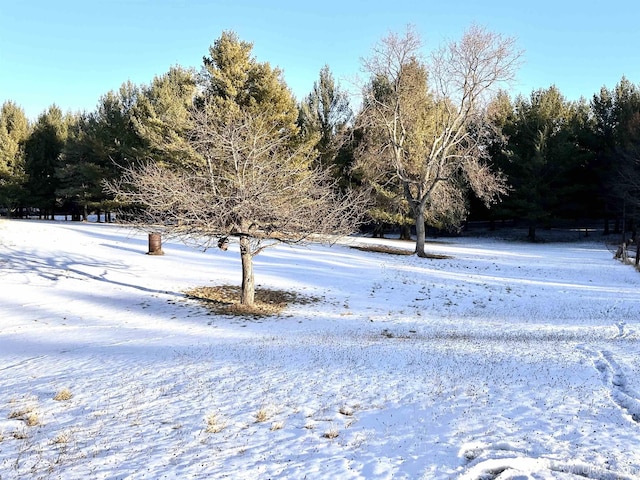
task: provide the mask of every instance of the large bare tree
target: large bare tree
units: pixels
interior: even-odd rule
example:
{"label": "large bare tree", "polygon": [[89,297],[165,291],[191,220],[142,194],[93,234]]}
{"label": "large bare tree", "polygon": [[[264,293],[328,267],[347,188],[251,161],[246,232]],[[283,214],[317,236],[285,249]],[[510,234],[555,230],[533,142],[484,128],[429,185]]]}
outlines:
{"label": "large bare tree", "polygon": [[364,88],[363,109],[359,117],[359,125],[365,133],[365,141],[357,165],[373,183],[385,178],[386,186],[395,182],[407,202],[415,220],[417,233],[416,254],[425,256],[425,222],[429,217],[453,223],[465,214],[465,193],[469,188],[489,205],[507,191],[504,178],[490,168],[487,144],[494,135],[485,110],[492,93],[514,77],[520,54],[515,48],[514,40],[488,31],[478,26],[471,26],[459,41],[453,41],[436,50],[425,60],[421,54],[422,45],[419,35],[410,27],[404,35],[390,34],[376,46],[370,58],[364,60],[363,65],[371,80]]}
{"label": "large bare tree", "polygon": [[241,304],[248,305],[254,304],[253,257],[267,247],[281,242],[292,243],[304,242],[312,237],[316,241],[331,241],[338,235],[350,234],[357,228],[362,208],[362,201],[352,196],[338,196],[327,171],[310,169],[313,150],[303,144],[297,146],[285,131],[271,121],[269,115],[262,116],[242,111],[222,117],[213,109],[201,106],[193,109],[188,142],[201,160],[189,166],[169,166],[154,161],[127,168],[119,181],[110,183],[107,187],[117,200],[135,206],[127,219],[147,229],[150,224],[160,233],[206,249],[215,245],[225,249],[228,239],[238,239],[242,268]]}
{"label": "large bare tree", "polygon": [[217,245],[225,250],[231,240],[239,242],[242,268],[241,304],[254,304],[253,257],[267,247],[281,242],[298,243],[308,240],[329,241],[358,229],[362,201],[354,196],[338,194],[330,174],[313,168],[313,160],[316,154],[313,144],[301,134],[296,122],[298,112],[294,98],[277,68],[256,60],[251,53],[252,44],[240,40],[234,32],[224,32],[210,48],[200,75],[198,89],[194,87],[191,73],[174,69],[169,75],[157,80],[146,93],[148,102],[140,104],[140,132],[153,147],[152,160],[125,168],[121,179],[106,186],[117,199],[130,205],[128,220],[148,231],[151,227],[157,232],[205,249]]}

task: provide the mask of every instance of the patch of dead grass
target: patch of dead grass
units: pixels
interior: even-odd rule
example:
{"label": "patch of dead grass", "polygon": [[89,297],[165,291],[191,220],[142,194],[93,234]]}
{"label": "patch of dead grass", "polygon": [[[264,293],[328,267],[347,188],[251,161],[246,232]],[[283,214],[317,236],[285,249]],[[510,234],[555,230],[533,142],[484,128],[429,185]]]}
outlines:
{"label": "patch of dead grass", "polygon": [[187,297],[200,301],[213,313],[227,315],[260,317],[280,315],[289,304],[300,304],[304,305],[319,302],[320,298],[311,296],[307,296],[294,292],[262,288],[256,288],[254,305],[249,306],[240,304],[240,286],[223,285],[221,286],[197,287],[184,292]]}
{"label": "patch of dead grass", "polygon": [[[361,251],[377,253],[382,253],[394,255],[403,255],[407,256],[414,255],[415,251],[399,248],[383,245],[358,245],[350,247]],[[434,259],[451,259],[452,257],[447,255],[435,254],[427,253],[425,258]]]}

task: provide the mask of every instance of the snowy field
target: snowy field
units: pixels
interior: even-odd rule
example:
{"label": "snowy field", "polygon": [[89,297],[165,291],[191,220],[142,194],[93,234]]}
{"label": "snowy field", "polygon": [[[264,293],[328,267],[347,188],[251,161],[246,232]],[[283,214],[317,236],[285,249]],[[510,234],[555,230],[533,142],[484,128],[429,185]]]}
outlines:
{"label": "snowy field", "polygon": [[640,273],[614,260],[599,236],[571,243],[532,244],[475,238],[454,238],[428,244],[429,252],[451,256],[441,260],[363,252],[346,245],[379,242],[412,248],[411,243],[347,238],[340,246],[277,247],[255,257],[256,284],[321,297],[320,303],[290,306],[282,317],[254,320],[212,315],[180,292],[195,286],[240,284],[238,248],[204,252],[165,242],[165,256],[148,256],[146,235],[111,225],[0,220],[0,479],[428,479],[640,479]]}

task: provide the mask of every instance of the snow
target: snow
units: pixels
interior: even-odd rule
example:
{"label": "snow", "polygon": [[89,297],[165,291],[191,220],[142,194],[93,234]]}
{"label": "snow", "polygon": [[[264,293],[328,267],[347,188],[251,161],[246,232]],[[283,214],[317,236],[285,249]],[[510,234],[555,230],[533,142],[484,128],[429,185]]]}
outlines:
{"label": "snow", "polygon": [[[380,479],[640,479],[640,274],[616,261],[596,234],[583,241],[537,244],[466,237],[428,243],[429,252],[450,256],[440,261],[350,249],[349,244],[384,243],[409,249],[413,246],[398,241],[348,238],[333,246],[281,246],[265,251],[254,260],[257,284],[321,297],[320,303],[290,306],[282,316],[257,320],[211,314],[181,292],[195,286],[240,284],[238,247],[204,252],[172,243],[163,243],[164,256],[147,256],[147,236],[110,224],[0,220],[0,479],[199,479],[203,478]],[[64,388],[73,394],[69,400],[53,399]]]}

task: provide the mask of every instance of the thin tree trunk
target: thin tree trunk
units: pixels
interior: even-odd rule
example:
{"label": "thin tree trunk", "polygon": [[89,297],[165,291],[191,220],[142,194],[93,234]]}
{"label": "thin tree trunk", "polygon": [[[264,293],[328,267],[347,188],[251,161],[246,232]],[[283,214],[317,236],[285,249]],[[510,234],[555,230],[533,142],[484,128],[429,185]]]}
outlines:
{"label": "thin tree trunk", "polygon": [[410,240],[411,238],[411,226],[407,224],[402,224],[400,228],[400,235],[399,239],[402,240]]}
{"label": "thin tree trunk", "polygon": [[255,281],[254,281],[252,257],[249,237],[245,235],[240,235],[240,250],[242,269],[241,303],[243,305],[253,305],[255,298]]}
{"label": "thin tree trunk", "polygon": [[422,208],[417,208],[417,211],[415,212],[416,224],[416,252],[417,256],[425,258],[427,256],[425,250],[425,242],[426,232],[425,225],[424,212]]}

